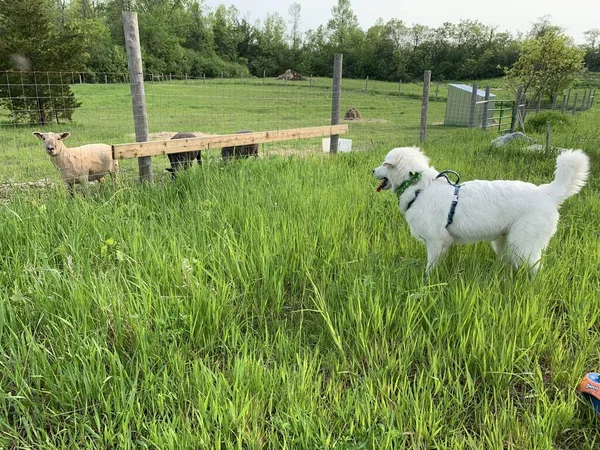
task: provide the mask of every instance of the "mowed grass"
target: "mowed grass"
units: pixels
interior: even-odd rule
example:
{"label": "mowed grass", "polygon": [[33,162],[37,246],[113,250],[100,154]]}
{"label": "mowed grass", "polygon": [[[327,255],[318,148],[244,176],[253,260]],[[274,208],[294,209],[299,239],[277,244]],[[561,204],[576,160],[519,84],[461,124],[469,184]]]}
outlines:
{"label": "mowed grass", "polygon": [[[69,201],[62,186],[37,192],[15,192],[0,210],[0,365],[0,442],[4,448],[116,448],[189,449],[217,448],[454,449],[458,448],[589,449],[599,446],[598,420],[575,389],[584,373],[600,369],[600,249],[598,242],[600,211],[597,125],[600,115],[598,108],[575,118],[571,127],[553,135],[552,145],[585,149],[592,159],[591,179],[583,191],[563,204],[559,227],[536,279],[498,263],[487,243],[454,248],[428,283],[422,282],[425,248],[412,238],[391,194],[374,192],[377,182],[370,173],[392,146],[415,143],[416,139],[400,131],[396,138],[373,132],[374,144],[352,154],[326,155],[317,152],[284,158],[276,156],[224,164],[214,157],[175,180],[143,185],[127,181]],[[490,149],[491,133],[436,127],[424,147],[434,166],[458,171],[464,180],[504,178],[543,183],[553,178],[555,154],[524,152],[517,147]]]}

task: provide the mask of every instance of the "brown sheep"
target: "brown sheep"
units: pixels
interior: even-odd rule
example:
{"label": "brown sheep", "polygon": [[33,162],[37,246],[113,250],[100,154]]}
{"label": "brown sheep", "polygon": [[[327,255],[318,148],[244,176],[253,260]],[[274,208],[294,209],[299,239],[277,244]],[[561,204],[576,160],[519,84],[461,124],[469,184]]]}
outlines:
{"label": "brown sheep", "polygon": [[106,144],[89,144],[68,149],[62,141],[71,134],[67,132],[59,133],[46,133],[34,132],[33,134],[43,142],[45,151],[51,158],[52,163],[59,169],[62,178],[66,185],[71,196],[73,196],[73,187],[75,183],[85,185],[90,181],[98,181],[102,183],[108,173],[115,182],[118,168],[118,161],[113,160],[111,146]]}

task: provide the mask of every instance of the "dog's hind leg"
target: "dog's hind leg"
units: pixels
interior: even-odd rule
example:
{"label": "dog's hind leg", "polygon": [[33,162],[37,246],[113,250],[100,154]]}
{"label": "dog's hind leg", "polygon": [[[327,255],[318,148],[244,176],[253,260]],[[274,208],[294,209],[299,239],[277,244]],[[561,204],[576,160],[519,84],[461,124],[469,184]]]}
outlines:
{"label": "dog's hind leg", "polygon": [[503,235],[491,241],[491,245],[495,253],[499,256],[504,252],[505,248],[506,240],[506,236]]}
{"label": "dog's hind leg", "polygon": [[553,211],[552,213],[548,213],[544,216],[525,216],[512,226],[507,238],[507,249],[514,267],[518,268],[521,264],[526,263],[529,267],[531,273],[535,275],[541,266],[541,259],[543,251],[556,231],[558,219],[558,211]]}

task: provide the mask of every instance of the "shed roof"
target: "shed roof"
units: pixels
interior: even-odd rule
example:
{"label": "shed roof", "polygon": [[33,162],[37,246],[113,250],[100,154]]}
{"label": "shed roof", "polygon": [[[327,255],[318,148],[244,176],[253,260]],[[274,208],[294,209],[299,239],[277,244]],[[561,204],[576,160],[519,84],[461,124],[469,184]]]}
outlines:
{"label": "shed roof", "polygon": [[[473,88],[471,86],[463,84],[449,84],[449,87],[454,87],[461,90],[471,93]],[[477,95],[483,97],[485,97],[485,90],[477,89]],[[490,98],[495,97],[495,94],[490,93]]]}

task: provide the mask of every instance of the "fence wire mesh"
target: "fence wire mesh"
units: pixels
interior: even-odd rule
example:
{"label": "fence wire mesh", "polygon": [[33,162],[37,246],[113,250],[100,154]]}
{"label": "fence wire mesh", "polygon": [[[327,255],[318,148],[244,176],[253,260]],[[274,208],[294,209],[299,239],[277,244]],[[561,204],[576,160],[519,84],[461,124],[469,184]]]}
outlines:
{"label": "fence wire mesh", "polygon": [[[100,74],[37,72],[0,72],[0,135],[4,144],[0,154],[3,164],[0,173],[0,183],[9,184],[25,183],[34,185],[61,182],[60,174],[53,165],[32,132],[70,132],[70,137],[64,144],[70,148],[92,143],[116,144],[136,142],[130,87],[127,74]],[[242,130],[267,131],[329,125],[331,120],[332,96],[331,79],[309,77],[301,81],[280,80],[272,78],[182,77],[146,74],[144,80],[149,140],[167,140],[179,132],[191,132],[200,135],[232,134]],[[340,137],[352,141],[352,150],[365,150],[394,142],[400,146],[404,140],[414,144],[418,137],[421,85],[417,84],[342,79],[340,123],[349,125],[349,132]],[[328,148],[320,137],[299,140],[260,144],[259,156],[323,153]],[[137,164],[135,160],[121,160],[119,179],[137,179]],[[156,176],[167,176],[168,157],[152,157],[153,170]],[[432,102],[429,122],[440,122],[443,112],[443,102]],[[204,161],[221,161],[221,153],[217,149],[203,152]]]}

